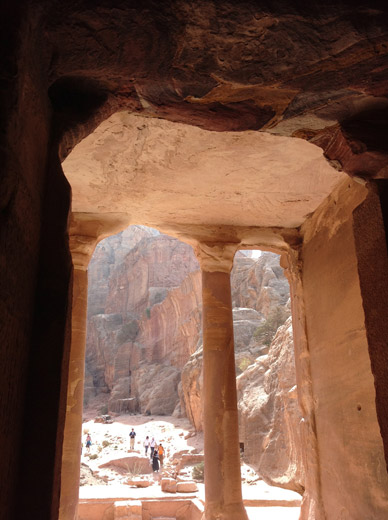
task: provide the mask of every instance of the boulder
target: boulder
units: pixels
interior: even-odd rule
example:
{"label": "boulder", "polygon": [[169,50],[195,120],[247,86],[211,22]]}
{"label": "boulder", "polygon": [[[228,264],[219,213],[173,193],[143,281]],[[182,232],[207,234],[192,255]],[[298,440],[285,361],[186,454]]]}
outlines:
{"label": "boulder", "polygon": [[204,461],[204,454],[192,453],[188,453],[181,456],[176,468],[176,471],[179,472],[183,467],[188,466],[196,465],[197,464]]}
{"label": "boulder", "polygon": [[192,481],[179,481],[181,482],[177,482],[177,486],[176,486],[178,494],[179,493],[190,493],[198,491],[198,487],[196,483]]}
{"label": "boulder", "polygon": [[151,469],[149,458],[141,456],[135,453],[132,453],[128,455],[129,456],[112,459],[105,462],[98,467],[103,468],[110,468],[119,469],[121,473],[126,472],[141,474],[148,474],[152,472],[152,467]]}
{"label": "boulder", "polygon": [[133,486],[139,488],[144,488],[148,487],[153,484],[152,483],[151,481],[141,478],[131,478],[133,479],[128,479],[126,482],[127,485]]}
{"label": "boulder", "polygon": [[162,478],[161,481],[161,490],[164,492],[172,493],[176,493],[177,491],[177,482],[175,479],[169,478]]}

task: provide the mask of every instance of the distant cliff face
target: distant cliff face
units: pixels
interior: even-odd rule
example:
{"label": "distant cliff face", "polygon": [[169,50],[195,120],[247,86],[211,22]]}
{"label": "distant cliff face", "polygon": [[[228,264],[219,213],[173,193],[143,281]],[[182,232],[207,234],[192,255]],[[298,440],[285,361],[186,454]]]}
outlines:
{"label": "distant cliff face", "polygon": [[[143,368],[144,363],[157,363],[176,367],[176,371],[181,368],[197,347],[200,330],[201,316],[200,275],[197,262],[191,247],[175,239],[140,226],[133,226],[118,236],[109,238],[99,245],[92,260],[89,271],[88,323],[86,364],[87,374],[85,398],[86,403],[97,393],[107,393],[109,409],[113,411],[124,410],[126,404],[149,413],[149,391],[145,392],[140,375],[144,378],[149,374]],[[169,405],[161,405],[157,410],[158,399],[152,406],[152,413],[172,413],[179,402],[176,380],[169,388]],[[158,378],[166,377],[166,369],[154,370],[153,387]],[[135,403],[122,401],[135,397]]]}
{"label": "distant cliff face", "polygon": [[257,259],[249,258],[242,256],[236,256],[232,273],[232,299],[233,307],[238,307],[255,309],[267,318],[273,308],[279,306],[283,307],[287,304],[289,297],[289,285],[279,264],[279,256],[272,253],[264,252]]}
{"label": "distant cliff face", "polygon": [[267,354],[258,357],[237,379],[240,437],[240,441],[244,443],[244,460],[252,464],[264,480],[270,484],[303,492],[304,474],[302,448],[299,427],[302,419],[299,409],[297,395],[291,317],[279,328]]}
{"label": "distant cliff face", "polygon": [[144,238],[155,236],[159,234],[156,230],[142,226],[131,226],[119,234],[109,237],[98,244],[90,262],[88,269],[88,316],[92,316],[98,314],[104,314],[106,311],[107,300],[110,292],[110,283],[111,277],[116,268],[120,265],[127,254]]}
{"label": "distant cliff face", "polygon": [[[143,386],[139,373],[145,378],[144,364],[157,364],[174,367],[180,372],[201,344],[201,277],[198,264],[191,247],[173,238],[141,226],[133,226],[118,235],[108,238],[97,247],[89,268],[88,328],[87,339],[85,403],[96,394],[106,393],[110,411],[121,411],[127,407],[149,412],[148,399],[142,390]],[[232,276],[232,292],[234,311],[235,345],[237,370],[238,374],[251,363],[264,348],[253,336],[256,329],[265,320],[272,308],[285,305],[288,299],[288,284],[284,277],[276,254],[264,253],[256,260],[240,253],[236,255]],[[201,410],[194,402],[199,383],[194,381],[191,373],[192,386],[187,385],[187,378],[182,377],[182,382],[179,401],[177,383],[169,399],[171,406],[164,405],[158,412],[157,405],[153,404],[153,413],[181,413],[187,413],[197,428],[201,428]],[[153,387],[159,386],[158,382],[164,370],[154,370]],[[184,374],[189,374],[186,366]],[[124,401],[133,398],[131,402]]]}
{"label": "distant cliff face", "polygon": [[[89,297],[85,402],[97,394],[106,394],[106,402],[111,412],[136,411],[146,414],[187,415],[197,431],[202,429],[202,388],[203,382],[201,320],[201,274],[191,247],[172,238],[136,225],[117,236],[105,240],[97,249],[89,270]],[[303,467],[298,436],[299,412],[296,393],[291,320],[280,327],[273,341],[264,342],[258,332],[269,324],[274,311],[289,309],[289,287],[279,263],[279,256],[265,252],[257,259],[237,253],[231,275],[236,368],[239,404],[240,440],[245,445],[244,459],[255,466],[263,478],[271,483],[301,491],[303,486]]]}

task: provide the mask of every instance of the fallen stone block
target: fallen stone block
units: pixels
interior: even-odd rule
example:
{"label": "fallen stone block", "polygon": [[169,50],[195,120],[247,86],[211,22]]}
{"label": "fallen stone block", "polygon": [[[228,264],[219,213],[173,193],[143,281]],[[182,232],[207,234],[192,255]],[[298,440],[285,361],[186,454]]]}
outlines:
{"label": "fallen stone block", "polygon": [[195,482],[191,481],[180,481],[182,482],[177,482],[176,490],[180,493],[189,493],[194,492],[198,490],[197,484]]}
{"label": "fallen stone block", "polygon": [[128,479],[126,482],[127,485],[135,486],[139,488],[144,488],[148,487],[152,484],[151,481],[144,479],[139,478],[136,478],[132,479]]}
{"label": "fallen stone block", "polygon": [[175,479],[169,478],[162,478],[161,483],[161,490],[165,492],[174,493],[178,492],[177,491],[177,482]]}
{"label": "fallen stone block", "polygon": [[106,467],[115,469],[118,468],[127,472],[134,472],[137,474],[148,474],[152,472],[152,469],[148,457],[139,456],[138,454],[133,453],[128,456],[114,459],[112,459],[100,465],[99,468],[106,468]]}

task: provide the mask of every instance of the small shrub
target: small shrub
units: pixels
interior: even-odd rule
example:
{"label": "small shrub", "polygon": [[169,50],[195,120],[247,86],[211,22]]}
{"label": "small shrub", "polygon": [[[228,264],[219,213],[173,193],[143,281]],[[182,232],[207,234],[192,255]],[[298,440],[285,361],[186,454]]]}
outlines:
{"label": "small shrub", "polygon": [[98,455],[96,454],[91,454],[90,456],[89,454],[89,459],[94,460],[98,458]]}
{"label": "small shrub", "polygon": [[248,357],[243,357],[238,363],[238,368],[239,368],[241,372],[245,371],[248,367],[252,363],[250,358]]}
{"label": "small shrub", "polygon": [[149,320],[151,316],[151,308],[149,307],[147,307],[145,313],[146,311],[146,315]]}
{"label": "small shrub", "polygon": [[101,407],[99,411],[100,415],[107,415],[108,413],[108,407],[109,406],[105,405]]}
{"label": "small shrub", "polygon": [[137,463],[131,468],[127,463],[126,465],[126,469],[128,474],[131,478],[136,477],[142,474],[142,465],[138,463]]}
{"label": "small shrub", "polygon": [[117,335],[117,344],[120,345],[127,342],[128,340],[133,341],[134,341],[137,335],[139,330],[139,326],[137,321],[136,320],[132,320],[132,321],[123,325]]}
{"label": "small shrub", "polygon": [[109,441],[105,440],[103,440],[102,445],[104,448],[110,446],[111,444]]}
{"label": "small shrub", "polygon": [[193,467],[192,472],[192,476],[194,480],[202,482],[204,481],[204,462],[201,462],[194,466]]}
{"label": "small shrub", "polygon": [[289,314],[284,308],[280,307],[276,307],[271,311],[266,320],[263,324],[258,327],[254,333],[254,337],[260,341],[265,345],[269,346],[271,343],[279,327],[285,323],[289,316]]}

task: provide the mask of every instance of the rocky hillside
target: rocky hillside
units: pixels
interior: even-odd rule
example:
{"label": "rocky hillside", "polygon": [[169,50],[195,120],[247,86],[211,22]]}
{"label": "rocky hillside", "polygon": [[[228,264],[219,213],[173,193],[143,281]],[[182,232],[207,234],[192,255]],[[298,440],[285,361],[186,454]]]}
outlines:
{"label": "rocky hillside", "polygon": [[240,441],[244,443],[244,459],[253,465],[262,478],[270,484],[303,492],[303,485],[304,479],[302,451],[298,426],[301,421],[301,417],[298,405],[293,345],[291,317],[279,328],[269,348],[268,353],[260,356],[238,376],[237,381],[240,435]]}
{"label": "rocky hillside", "polygon": [[[200,279],[197,262],[190,246],[170,237],[153,232],[139,226],[134,230],[136,239],[125,255],[118,255],[115,247],[118,238],[110,237],[99,245],[92,260],[89,272],[88,324],[86,358],[87,377],[85,395],[86,404],[96,394],[106,393],[109,411],[117,411],[138,409],[142,412],[171,414],[179,400],[177,392],[179,370],[197,347],[200,327]],[[174,391],[165,392],[162,384],[157,386],[162,394],[150,396],[149,388],[144,392],[152,364],[155,364],[155,376],[163,379],[163,384],[171,379]],[[106,278],[102,275],[106,257],[111,260]],[[156,392],[154,383],[150,388]]]}
{"label": "rocky hillside", "polygon": [[[104,241],[97,248],[89,269],[89,309],[86,362],[87,366],[86,404],[97,395],[106,394],[106,408],[111,412],[137,411],[144,414],[187,416],[198,431],[202,430],[202,398],[201,278],[199,268],[191,247],[172,238],[140,226],[136,226]],[[244,459],[258,469],[260,475],[269,482],[300,491],[303,486],[301,455],[297,448],[297,425],[299,421],[295,382],[291,321],[280,328],[271,344],[277,327],[289,314],[289,287],[279,263],[279,256],[265,252],[257,259],[238,253],[232,273],[232,292],[240,423],[240,440],[244,445]]]}
{"label": "rocky hillside", "polygon": [[[136,409],[144,413],[171,413],[183,405],[190,416],[190,405],[183,385],[180,400],[178,396],[179,374],[191,356],[201,346],[201,278],[198,264],[190,246],[170,237],[141,226],[133,226],[120,234],[106,239],[97,247],[89,268],[88,326],[86,363],[87,371],[85,402],[97,394],[106,393],[109,411],[132,410]],[[252,335],[268,316],[272,309],[285,306],[289,297],[288,284],[284,277],[276,255],[265,253],[256,260],[241,254],[236,255],[235,266],[232,273],[236,358],[238,373],[254,360],[263,347]],[[161,379],[162,384],[149,386],[147,378],[152,371],[150,366],[154,366],[152,381]],[[166,394],[162,387],[169,381],[176,391]]]}

